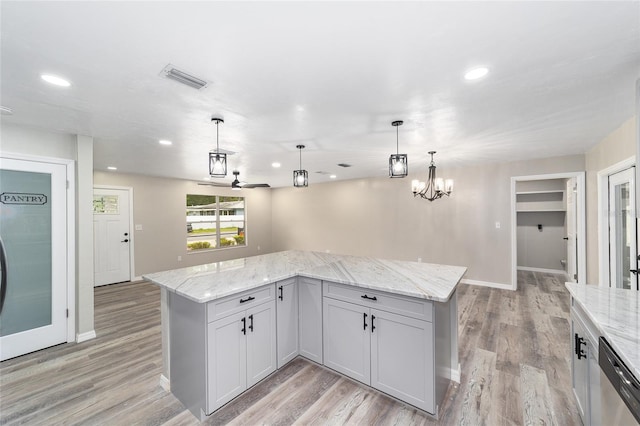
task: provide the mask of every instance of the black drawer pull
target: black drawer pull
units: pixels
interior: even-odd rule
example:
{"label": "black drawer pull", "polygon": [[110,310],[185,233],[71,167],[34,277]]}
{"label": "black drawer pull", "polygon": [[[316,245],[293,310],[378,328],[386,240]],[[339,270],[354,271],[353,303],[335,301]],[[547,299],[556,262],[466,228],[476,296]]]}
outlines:
{"label": "black drawer pull", "polygon": [[256,298],[251,296],[246,299],[240,299],[240,303],[243,303],[248,302],[254,300],[256,300],[254,299]]}
{"label": "black drawer pull", "polygon": [[375,301],[377,301],[377,297],[376,296],[370,297],[365,294],[366,295],[362,295],[361,298],[370,300]]}

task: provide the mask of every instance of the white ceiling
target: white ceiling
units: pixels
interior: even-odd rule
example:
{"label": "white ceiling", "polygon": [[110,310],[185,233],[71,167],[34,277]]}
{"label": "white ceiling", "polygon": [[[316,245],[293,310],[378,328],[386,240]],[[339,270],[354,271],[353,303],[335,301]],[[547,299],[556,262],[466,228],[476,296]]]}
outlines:
{"label": "white ceiling", "polygon": [[[212,115],[222,116],[226,122],[220,126],[220,148],[237,152],[229,159],[230,169],[240,169],[242,181],[291,186],[293,169],[298,168],[297,144],[306,144],[302,167],[310,171],[310,184],[330,180],[317,171],[335,173],[339,179],[387,175],[388,156],[395,151],[396,135],[392,120],[406,121],[399,129],[400,151],[409,154],[410,172],[426,171],[428,150],[435,150],[438,169],[486,161],[505,161],[583,153],[635,113],[635,80],[640,77],[640,2],[184,2],[1,2],[1,104],[15,111],[1,122],[94,136],[95,170],[117,165],[118,171],[200,180],[207,175],[207,152],[215,146],[215,126],[209,121]],[[211,83],[201,92],[159,76],[168,62]],[[480,64],[491,68],[488,77],[471,83],[462,79],[465,71]],[[52,86],[39,79],[41,73],[59,74],[72,82],[68,89]],[[158,144],[159,138],[174,141],[170,148]],[[283,164],[279,170],[270,166],[275,160]],[[339,168],[338,163],[353,164],[349,169]]]}

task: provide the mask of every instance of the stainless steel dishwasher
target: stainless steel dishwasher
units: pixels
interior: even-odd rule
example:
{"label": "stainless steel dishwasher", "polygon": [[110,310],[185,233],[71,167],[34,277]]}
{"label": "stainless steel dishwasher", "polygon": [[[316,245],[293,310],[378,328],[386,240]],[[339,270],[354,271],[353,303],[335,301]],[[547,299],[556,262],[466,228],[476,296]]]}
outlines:
{"label": "stainless steel dishwasher", "polygon": [[602,425],[631,426],[640,424],[640,381],[632,373],[622,361],[604,337],[599,337],[599,364],[601,368],[600,375]]}

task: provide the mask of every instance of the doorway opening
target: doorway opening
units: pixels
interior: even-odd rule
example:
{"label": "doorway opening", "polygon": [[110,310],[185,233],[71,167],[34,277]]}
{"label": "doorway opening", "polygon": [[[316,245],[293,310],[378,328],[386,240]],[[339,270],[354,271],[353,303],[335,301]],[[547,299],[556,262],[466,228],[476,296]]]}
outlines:
{"label": "doorway opening", "polygon": [[584,172],[566,173],[511,177],[511,213],[512,265],[512,289],[517,290],[517,270],[553,273],[565,273],[567,281],[586,282],[586,231],[585,178]]}
{"label": "doorway opening", "polygon": [[637,256],[637,237],[635,172],[635,157],[631,157],[601,171],[597,173],[598,185],[598,217],[599,285],[638,290]]}

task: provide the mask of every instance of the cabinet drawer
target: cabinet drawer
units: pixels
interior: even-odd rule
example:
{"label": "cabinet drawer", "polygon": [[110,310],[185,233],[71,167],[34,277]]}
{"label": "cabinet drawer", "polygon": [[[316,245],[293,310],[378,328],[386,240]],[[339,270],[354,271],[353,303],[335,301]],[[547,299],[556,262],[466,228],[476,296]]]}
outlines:
{"label": "cabinet drawer", "polygon": [[427,321],[433,322],[433,306],[431,301],[403,296],[393,294],[359,287],[323,281],[324,296],[378,309]]}
{"label": "cabinet drawer", "polygon": [[250,290],[220,299],[212,301],[207,304],[207,321],[210,322],[223,318],[251,307],[268,301],[275,300],[275,284],[270,284],[265,286]]}

